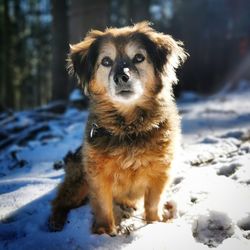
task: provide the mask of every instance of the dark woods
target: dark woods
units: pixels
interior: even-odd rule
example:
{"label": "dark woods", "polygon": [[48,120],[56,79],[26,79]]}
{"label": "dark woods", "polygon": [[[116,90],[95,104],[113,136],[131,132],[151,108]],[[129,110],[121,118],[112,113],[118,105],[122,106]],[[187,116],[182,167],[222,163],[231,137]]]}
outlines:
{"label": "dark woods", "polygon": [[0,29],[1,33],[0,38],[0,54],[1,58],[0,65],[0,99],[0,109],[13,108],[23,108],[36,106],[46,102],[51,99],[51,57],[52,59],[51,50],[51,20],[52,20],[49,1],[42,1],[6,0],[1,0],[0,11],[1,22]]}
{"label": "dark woods", "polygon": [[79,42],[90,28],[103,29],[107,26],[121,26],[144,20],[151,20],[159,31],[172,34],[175,38],[183,40],[190,57],[179,74],[180,83],[176,90],[177,95],[183,90],[192,90],[204,94],[208,94],[222,88],[227,84],[233,85],[241,79],[250,79],[250,1],[246,0],[149,0],[130,0],[126,1],[112,0],[43,0],[39,1],[33,0],[1,0],[0,5],[0,112],[8,108],[21,109],[39,106],[53,100],[66,100],[70,92],[75,86],[74,80],[69,78],[65,69],[67,52],[69,48],[68,44]]}

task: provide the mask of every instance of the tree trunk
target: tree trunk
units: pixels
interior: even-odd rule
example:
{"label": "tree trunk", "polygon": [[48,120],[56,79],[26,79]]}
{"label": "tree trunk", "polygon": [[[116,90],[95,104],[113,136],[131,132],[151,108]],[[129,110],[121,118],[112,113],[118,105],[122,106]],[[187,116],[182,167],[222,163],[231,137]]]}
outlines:
{"label": "tree trunk", "polygon": [[90,29],[99,29],[104,30],[109,23],[109,16],[110,0],[72,0],[70,10],[70,43],[76,43],[83,39],[83,38]]}
{"label": "tree trunk", "polygon": [[52,100],[63,100],[67,99],[69,92],[69,85],[68,76],[66,70],[66,59],[69,48],[68,41],[68,36],[67,7],[66,0],[62,0],[60,1],[56,0],[52,0],[52,15],[53,19],[52,24]]}
{"label": "tree trunk", "polygon": [[150,14],[149,9],[151,0],[143,0],[143,4],[141,0],[130,0],[127,2],[128,6],[128,17],[132,20],[128,20],[131,21],[134,23],[150,19]]}
{"label": "tree trunk", "polygon": [[[70,31],[69,36],[71,44],[77,43],[81,41],[90,29],[97,29],[104,30],[109,23],[109,18],[110,0],[71,0],[69,15],[69,29]],[[77,86],[76,79],[72,77],[70,83],[72,88]]]}
{"label": "tree trunk", "polygon": [[7,108],[14,108],[14,91],[13,80],[12,73],[13,75],[12,69],[13,67],[11,57],[12,38],[11,25],[9,13],[9,2],[8,0],[4,0],[4,28],[3,26],[4,32],[3,40],[4,54],[4,63],[3,67],[4,67],[3,71],[4,75],[3,76],[4,96],[4,106],[5,104]]}

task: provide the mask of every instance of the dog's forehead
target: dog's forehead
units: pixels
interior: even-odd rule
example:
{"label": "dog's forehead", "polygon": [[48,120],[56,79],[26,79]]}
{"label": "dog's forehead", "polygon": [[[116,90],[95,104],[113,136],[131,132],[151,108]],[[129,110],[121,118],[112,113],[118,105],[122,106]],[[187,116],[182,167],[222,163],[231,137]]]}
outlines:
{"label": "dog's forehead", "polygon": [[116,49],[115,44],[110,41],[103,41],[100,46],[99,54],[101,55],[104,54],[106,56],[110,56],[111,58],[116,56]]}
{"label": "dog's forehead", "polygon": [[103,37],[102,40],[100,47],[100,54],[103,53],[112,55],[117,54],[133,54],[136,50],[144,48],[142,43],[137,39],[134,38],[134,36],[128,35],[120,35],[118,36],[111,36]]}

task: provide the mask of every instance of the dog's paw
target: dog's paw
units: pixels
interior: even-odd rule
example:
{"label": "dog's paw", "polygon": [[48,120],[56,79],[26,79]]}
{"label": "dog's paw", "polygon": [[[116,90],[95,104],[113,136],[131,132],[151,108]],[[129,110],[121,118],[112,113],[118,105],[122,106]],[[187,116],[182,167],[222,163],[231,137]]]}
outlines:
{"label": "dog's paw", "polygon": [[146,213],[145,219],[148,225],[149,224],[156,222],[161,222],[162,220],[162,218],[156,213],[148,213],[150,212]]}
{"label": "dog's paw", "polygon": [[117,235],[117,231],[115,226],[114,225],[104,224],[99,224],[95,222],[93,222],[92,229],[92,233],[95,234],[107,234],[112,237],[116,236]]}
{"label": "dog's paw", "polygon": [[49,217],[48,222],[48,227],[49,231],[54,232],[61,231],[63,228],[66,222],[67,216],[67,212],[56,212],[58,213],[54,213]]}
{"label": "dog's paw", "polygon": [[160,222],[165,222],[170,220],[176,217],[176,204],[173,202],[166,202],[163,207],[162,212],[158,211],[150,211],[150,210],[146,212],[145,217],[145,221],[146,219],[147,223]]}
{"label": "dog's paw", "polygon": [[132,215],[137,209],[134,203],[133,204],[131,203],[132,204],[127,205],[129,204],[120,204],[121,214],[122,214],[122,218],[126,219],[131,217]]}
{"label": "dog's paw", "polygon": [[163,212],[162,221],[164,221],[165,222],[174,218],[176,218],[177,208],[176,209],[176,204],[173,202],[169,201],[164,204]]}

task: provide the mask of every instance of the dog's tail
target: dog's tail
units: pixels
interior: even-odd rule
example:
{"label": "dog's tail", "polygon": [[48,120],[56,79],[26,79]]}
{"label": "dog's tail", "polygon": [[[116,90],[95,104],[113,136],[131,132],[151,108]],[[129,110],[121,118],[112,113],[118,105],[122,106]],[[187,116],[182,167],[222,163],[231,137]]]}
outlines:
{"label": "dog's tail", "polygon": [[89,190],[85,175],[81,152],[81,146],[73,153],[69,153],[65,156],[64,160],[65,166],[65,172],[66,172],[64,180],[62,184],[60,184],[56,198],[52,202],[52,214],[49,219],[49,229],[52,231],[61,231],[67,219],[68,212],[72,209],[78,207],[82,205],[87,201],[88,195]]}

